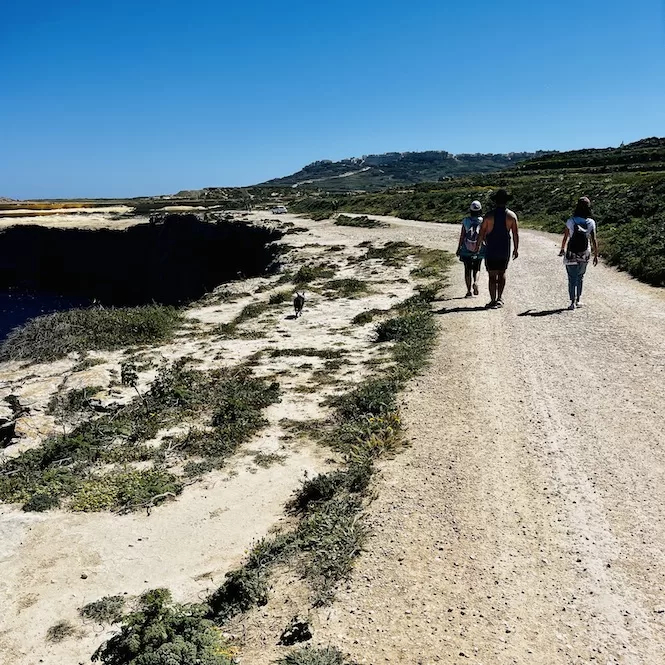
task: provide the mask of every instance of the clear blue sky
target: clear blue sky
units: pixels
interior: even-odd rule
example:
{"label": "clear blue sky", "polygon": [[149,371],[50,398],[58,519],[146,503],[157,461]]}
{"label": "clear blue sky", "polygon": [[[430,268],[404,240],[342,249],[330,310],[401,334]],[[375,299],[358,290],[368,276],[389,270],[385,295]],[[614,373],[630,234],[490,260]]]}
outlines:
{"label": "clear blue sky", "polygon": [[531,0],[410,1],[372,0],[301,1],[147,0],[10,0],[2,3],[0,41],[0,196],[19,198],[95,196],[135,196],[211,186],[247,185],[293,172],[309,162],[391,151],[441,149],[453,152],[497,152],[608,146],[665,133],[665,24],[663,0],[559,0],[543,3]]}

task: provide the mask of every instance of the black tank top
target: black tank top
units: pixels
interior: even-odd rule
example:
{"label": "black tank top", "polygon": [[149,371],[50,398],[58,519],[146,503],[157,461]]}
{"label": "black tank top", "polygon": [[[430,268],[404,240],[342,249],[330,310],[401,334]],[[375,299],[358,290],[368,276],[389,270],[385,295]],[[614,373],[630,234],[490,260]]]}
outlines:
{"label": "black tank top", "polygon": [[506,222],[507,218],[506,208],[496,208],[493,212],[494,221],[492,231],[485,236],[486,250],[486,258],[497,258],[506,259],[510,257],[511,242],[509,233]]}

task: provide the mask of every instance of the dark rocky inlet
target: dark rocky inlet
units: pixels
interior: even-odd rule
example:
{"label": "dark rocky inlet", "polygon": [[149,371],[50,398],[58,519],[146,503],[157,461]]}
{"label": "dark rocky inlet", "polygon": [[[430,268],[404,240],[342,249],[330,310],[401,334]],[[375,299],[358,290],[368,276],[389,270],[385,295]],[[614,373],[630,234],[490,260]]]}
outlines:
{"label": "dark rocky inlet", "polygon": [[178,305],[193,301],[225,281],[266,274],[275,268],[278,248],[270,244],[281,237],[281,232],[240,222],[203,222],[194,214],[179,215],[171,214],[149,224],[139,224],[124,230],[61,229],[34,225],[15,226],[0,232],[0,340],[12,328],[39,314],[81,306],[96,301],[107,306],[133,306],[151,303]]}

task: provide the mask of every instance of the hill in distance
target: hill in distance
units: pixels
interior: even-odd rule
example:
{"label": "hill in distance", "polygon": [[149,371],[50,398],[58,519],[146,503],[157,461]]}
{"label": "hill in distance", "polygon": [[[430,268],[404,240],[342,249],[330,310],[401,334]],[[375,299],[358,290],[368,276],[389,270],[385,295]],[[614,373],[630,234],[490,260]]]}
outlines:
{"label": "hill in distance", "polygon": [[651,137],[627,144],[622,144],[618,147],[586,149],[542,154],[517,165],[516,170],[523,172],[530,171],[544,172],[549,171],[583,171],[587,173],[598,173],[620,171],[661,171],[665,169],[665,138]]}
{"label": "hill in distance", "polygon": [[512,167],[527,159],[536,158],[549,154],[545,152],[528,153],[524,152],[504,154],[454,154],[444,151],[426,151],[422,152],[396,152],[352,158],[336,161],[324,160],[313,162],[294,174],[261,183],[265,186],[286,187],[345,192],[354,191],[378,191],[391,187],[408,187],[423,182],[433,182],[456,176],[490,173]]}

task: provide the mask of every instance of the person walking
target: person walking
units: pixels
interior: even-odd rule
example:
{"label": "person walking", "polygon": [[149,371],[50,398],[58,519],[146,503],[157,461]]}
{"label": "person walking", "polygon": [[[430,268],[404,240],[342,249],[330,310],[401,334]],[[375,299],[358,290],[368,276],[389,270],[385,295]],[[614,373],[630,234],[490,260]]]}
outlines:
{"label": "person walking", "polygon": [[578,201],[571,218],[567,220],[560,251],[558,256],[563,256],[563,260],[568,276],[568,286],[570,302],[568,309],[573,310],[583,305],[580,299],[582,294],[584,277],[593,249],[593,265],[596,266],[598,262],[598,248],[596,234],[596,223],[592,217],[591,205],[589,197],[581,197]]}
{"label": "person walking", "polygon": [[512,256],[513,260],[518,259],[519,237],[517,215],[506,207],[511,197],[505,189],[499,189],[493,196],[494,209],[485,215],[479,236],[479,247],[485,242],[485,263],[489,278],[490,303],[486,304],[488,308],[498,308],[503,307],[503,294],[506,282],[505,274],[511,257],[511,234],[513,247]]}
{"label": "person walking", "polygon": [[484,246],[479,247],[478,242],[479,232],[483,221],[482,214],[482,207],[479,201],[475,200],[470,204],[469,213],[463,220],[456,254],[464,264],[465,272],[465,279],[467,291],[465,297],[469,298],[479,294],[478,285],[478,277],[484,254]]}

